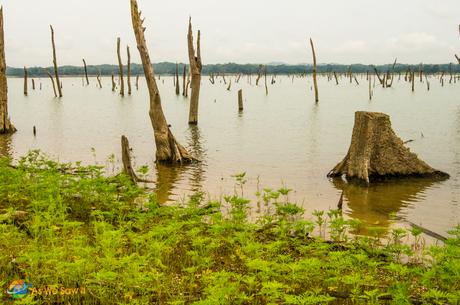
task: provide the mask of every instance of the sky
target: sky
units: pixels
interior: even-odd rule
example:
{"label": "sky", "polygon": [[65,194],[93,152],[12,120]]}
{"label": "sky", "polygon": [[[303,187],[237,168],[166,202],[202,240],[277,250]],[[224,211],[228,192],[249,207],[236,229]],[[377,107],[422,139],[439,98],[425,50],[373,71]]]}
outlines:
{"label": "sky", "polygon": [[[365,64],[379,64],[392,63],[396,57],[399,63],[442,63],[455,62],[454,53],[460,54],[460,0],[454,0],[319,0],[232,0],[228,1],[208,0],[177,0],[171,1],[137,0],[146,20],[146,37],[152,61],[188,62],[186,35],[189,15],[191,16],[195,35],[197,30],[201,29],[202,60],[204,64],[225,63],[279,63],[295,64],[312,62],[309,38],[314,40],[318,63]],[[140,62],[131,23],[130,0],[0,0],[4,9],[6,65],[16,67],[51,66],[52,56],[49,24],[54,26],[59,65],[82,65],[82,57],[89,64],[117,64],[116,39],[120,36],[123,47],[130,46],[133,62]],[[125,49],[122,58],[126,61]]]}

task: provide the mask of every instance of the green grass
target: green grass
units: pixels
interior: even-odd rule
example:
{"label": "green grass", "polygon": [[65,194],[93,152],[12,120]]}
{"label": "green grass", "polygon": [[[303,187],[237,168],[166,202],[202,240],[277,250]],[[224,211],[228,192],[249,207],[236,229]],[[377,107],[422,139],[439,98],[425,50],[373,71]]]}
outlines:
{"label": "green grass", "polygon": [[[104,177],[102,168],[56,163],[45,158],[38,152],[31,152],[13,168],[7,159],[0,160],[0,301],[7,304],[260,304],[458,304],[460,299],[460,226],[452,230],[452,236],[444,245],[424,248],[417,245],[406,245],[400,241],[406,235],[414,234],[419,242],[419,233],[396,229],[389,233],[388,242],[382,242],[382,231],[366,238],[350,234],[360,224],[343,218],[339,211],[317,212],[306,220],[300,207],[288,201],[289,189],[283,188],[277,191],[267,189],[257,196],[276,208],[274,214],[262,216],[254,224],[247,221],[248,201],[238,195],[226,196],[224,202],[205,202],[201,193],[192,196],[187,207],[159,205],[155,196],[134,185],[123,175]],[[24,299],[13,301],[5,293],[8,283],[21,278],[31,282],[35,288],[47,289],[48,293],[29,295]],[[62,288],[84,288],[84,294],[60,295]],[[238,188],[243,192],[244,174],[235,175]],[[320,239],[326,232],[331,240]]]}

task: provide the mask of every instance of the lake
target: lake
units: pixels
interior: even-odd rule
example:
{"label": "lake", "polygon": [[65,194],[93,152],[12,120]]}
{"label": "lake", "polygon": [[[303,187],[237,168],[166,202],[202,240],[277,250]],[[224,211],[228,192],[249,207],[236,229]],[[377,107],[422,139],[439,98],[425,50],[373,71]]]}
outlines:
{"label": "lake", "polygon": [[[342,76],[338,85],[324,77],[319,78],[319,104],[314,103],[311,78],[277,76],[275,85],[269,82],[267,95],[262,81],[256,87],[254,75],[250,85],[245,75],[237,84],[234,77],[227,76],[227,83],[232,77],[232,89],[228,91],[220,76],[213,86],[205,75],[202,80],[198,127],[189,127],[188,122],[189,99],[175,95],[172,77],[163,77],[158,81],[165,114],[178,141],[189,149],[202,162],[182,167],[155,166],[155,148],[153,133],[148,114],[149,101],[144,78],[140,79],[139,91],[135,88],[133,79],[133,95],[122,98],[117,92],[111,92],[111,78],[102,78],[103,89],[99,89],[95,78],[90,78],[90,85],[82,87],[82,78],[62,78],[64,98],[54,98],[50,80],[46,78],[36,79],[36,91],[29,86],[29,96],[23,96],[23,79],[8,78],[10,116],[18,131],[11,138],[1,137],[0,151],[18,158],[31,149],[40,149],[52,158],[63,162],[74,161],[103,164],[110,175],[120,172],[121,152],[120,137],[125,134],[130,141],[136,168],[147,164],[150,169],[149,177],[157,182],[150,187],[155,188],[162,203],[185,200],[192,192],[203,191],[210,199],[221,199],[223,195],[234,193],[235,185],[234,174],[246,172],[245,196],[254,200],[256,191],[265,188],[277,189],[283,186],[294,189],[288,198],[304,207],[308,216],[313,210],[335,208],[343,190],[344,195],[344,213],[369,225],[387,227],[393,225],[389,215],[395,212],[402,222],[408,221],[443,235],[460,221],[460,82],[450,84],[446,78],[443,87],[435,76],[429,77],[431,88],[427,91],[425,80],[422,84],[416,78],[414,94],[409,83],[396,79],[392,88],[375,87],[374,97],[370,102],[365,75],[359,75],[360,86]],[[438,182],[428,180],[408,179],[376,184],[367,187],[350,185],[342,181],[332,181],[325,176],[346,154],[350,143],[355,110],[377,111],[390,114],[394,131],[404,140],[414,140],[406,145],[429,165],[452,175],[449,180]],[[244,112],[238,112],[237,90],[243,88]],[[33,125],[37,127],[37,136],[32,133]]]}

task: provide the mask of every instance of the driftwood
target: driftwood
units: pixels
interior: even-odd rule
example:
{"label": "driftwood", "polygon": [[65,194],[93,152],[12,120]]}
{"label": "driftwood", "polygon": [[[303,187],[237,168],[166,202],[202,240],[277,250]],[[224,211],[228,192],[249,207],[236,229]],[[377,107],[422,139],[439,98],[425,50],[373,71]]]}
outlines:
{"label": "driftwood", "polygon": [[375,179],[410,176],[431,177],[449,177],[448,174],[434,169],[420,159],[405,146],[403,142],[394,132],[392,128],[389,116],[383,113],[359,111],[355,113],[355,123],[350,148],[344,160],[335,166],[328,174],[329,177],[338,177],[344,175],[348,178],[361,180],[367,183]]}
{"label": "driftwood", "polygon": [[54,34],[54,30],[52,26],[53,25],[50,25],[51,35],[52,44],[53,54],[53,61],[54,71],[56,82],[57,87],[59,95],[59,97],[62,97],[63,96],[62,91],[62,85],[59,79],[58,67],[57,60],[56,50],[55,45]]}
{"label": "driftwood", "polygon": [[183,146],[178,143],[170,130],[162,109],[160,93],[156,82],[153,67],[148,50],[144,34],[145,28],[143,24],[136,0],[130,0],[132,22],[134,33],[136,38],[137,46],[142,61],[150,99],[150,107],[149,114],[154,132],[156,147],[156,157],[157,161],[162,162],[177,163],[190,162],[194,159]]}
{"label": "driftwood", "polygon": [[190,17],[189,23],[187,39],[188,45],[188,51],[190,67],[191,77],[191,94],[190,103],[189,120],[189,124],[198,124],[198,109],[200,89],[202,66],[201,52],[200,41],[200,30],[198,30],[197,38],[196,51],[194,46],[193,39],[193,33],[192,28],[191,19]]}
{"label": "driftwood", "polygon": [[117,41],[117,54],[119,70],[119,74],[120,90],[120,94],[123,98],[124,94],[124,86],[123,71],[123,67],[120,50],[120,39],[118,36]]}
{"label": "driftwood", "polygon": [[313,78],[315,97],[315,103],[318,103],[319,101],[318,91],[317,78],[317,64],[315,51],[313,42],[311,38],[310,39],[310,43],[312,52],[313,60]]}
{"label": "driftwood", "polygon": [[0,134],[12,133],[16,131],[16,129],[11,122],[8,113],[8,98],[7,89],[6,66],[5,54],[4,33],[3,11],[3,7],[0,7]]}
{"label": "driftwood", "polygon": [[88,73],[87,72],[87,67],[85,59],[82,59],[84,66],[84,70],[85,74],[86,84],[89,85]]}

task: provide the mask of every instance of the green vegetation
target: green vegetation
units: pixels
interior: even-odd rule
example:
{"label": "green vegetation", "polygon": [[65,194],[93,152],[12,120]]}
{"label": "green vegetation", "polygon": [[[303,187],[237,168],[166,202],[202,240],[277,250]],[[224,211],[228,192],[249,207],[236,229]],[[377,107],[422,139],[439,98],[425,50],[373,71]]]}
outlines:
{"label": "green vegetation", "polygon": [[[260,69],[260,64],[245,64],[227,63],[225,64],[215,64],[203,65],[203,75],[226,73],[235,74],[257,74]],[[328,73],[332,72],[343,73],[348,73],[350,69],[354,73],[364,73],[369,72],[374,73],[374,65],[353,64],[351,65],[329,64],[319,64],[317,67],[317,73]],[[303,74],[312,72],[312,66],[308,64],[291,65],[283,64],[270,65],[267,65],[267,74]],[[444,64],[427,64],[423,66],[423,72],[428,74],[441,72],[450,73],[460,73],[460,65]],[[118,66],[105,64],[106,65],[88,65],[88,74],[93,75],[97,75],[100,70],[101,75],[110,76],[113,72],[116,76],[118,72]],[[165,74],[174,75],[176,67],[176,63],[165,62],[154,64],[155,74]],[[84,75],[84,66],[61,66],[58,70],[60,75]],[[46,68],[38,67],[32,67],[27,69],[30,77],[47,77],[46,73],[44,69],[51,71],[51,67]],[[419,71],[421,65],[395,64],[395,73],[405,73],[409,68],[413,71]],[[7,76],[14,77],[22,77],[24,73],[23,68],[19,68],[7,67]],[[143,75],[143,69],[141,64],[132,64],[131,69],[133,75]],[[378,71],[383,72],[391,71],[393,64],[375,66]],[[182,71],[184,65],[182,62],[179,66],[179,71]],[[125,74],[128,67],[124,66]]]}
{"label": "green vegetation", "polygon": [[[250,202],[241,197],[246,179],[244,173],[235,175],[237,193],[225,197],[223,202],[205,202],[203,194],[192,195],[187,206],[159,206],[155,195],[131,183],[127,176],[104,177],[102,168],[94,166],[84,167],[78,164],[60,164],[45,158],[35,151],[24,157],[13,167],[7,159],[0,160],[0,299],[5,303],[32,304],[287,304],[457,304],[460,300],[460,225],[451,232],[452,236],[444,246],[424,247],[419,232],[394,229],[384,241],[382,230],[375,230],[369,237],[349,234],[361,225],[358,221],[345,220],[339,211],[316,211],[310,220],[302,216],[304,210],[288,201],[290,189],[263,189],[257,196],[259,206],[273,207],[273,212],[262,216],[254,223],[246,221]],[[21,278],[31,282],[36,289],[42,288],[41,294],[29,294],[22,300],[9,301],[5,291],[9,282]],[[84,293],[65,295],[50,293],[64,288],[80,288]],[[414,235],[414,246],[401,243],[402,237]],[[317,235],[329,236],[329,242]]]}

